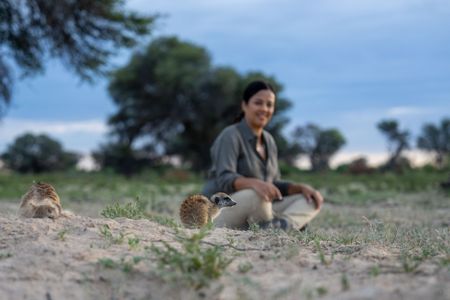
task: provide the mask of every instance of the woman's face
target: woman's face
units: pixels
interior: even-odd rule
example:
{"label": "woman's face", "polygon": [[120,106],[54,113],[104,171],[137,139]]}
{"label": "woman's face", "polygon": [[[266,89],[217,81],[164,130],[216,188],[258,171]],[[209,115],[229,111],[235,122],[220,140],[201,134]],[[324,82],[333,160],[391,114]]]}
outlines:
{"label": "woman's face", "polygon": [[274,93],[270,90],[260,90],[249,99],[247,104],[244,100],[242,103],[242,109],[245,114],[245,118],[250,127],[254,129],[262,129],[267,125],[271,118],[274,112],[275,104],[275,97]]}

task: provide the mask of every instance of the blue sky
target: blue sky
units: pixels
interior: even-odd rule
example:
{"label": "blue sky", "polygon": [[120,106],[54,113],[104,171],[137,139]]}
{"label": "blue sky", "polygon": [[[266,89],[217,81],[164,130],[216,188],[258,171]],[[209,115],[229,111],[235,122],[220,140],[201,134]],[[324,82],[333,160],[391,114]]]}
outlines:
{"label": "blue sky", "polygon": [[[323,1],[291,0],[165,1],[127,0],[128,8],[145,13],[161,13],[165,15],[158,23],[153,36],[173,35],[207,48],[214,64],[231,66],[241,72],[260,70],[277,78],[285,87],[284,93],[294,104],[288,115],[291,119],[287,133],[295,126],[313,122],[325,128],[336,127],[345,135],[347,142],[341,153],[383,153],[386,148],[385,140],[375,127],[380,119],[393,118],[398,120],[402,128],[408,128],[416,137],[425,121],[436,123],[446,116],[450,116],[450,0],[377,0],[358,0]],[[66,149],[87,152],[96,148],[105,138],[107,130],[105,121],[115,109],[106,91],[107,81],[101,78],[93,85],[83,83],[57,61],[48,61],[46,73],[38,77],[16,81],[12,105],[0,125],[0,152],[18,135],[25,131],[44,132],[61,141]],[[114,59],[117,66],[127,61],[130,52],[123,52]]]}

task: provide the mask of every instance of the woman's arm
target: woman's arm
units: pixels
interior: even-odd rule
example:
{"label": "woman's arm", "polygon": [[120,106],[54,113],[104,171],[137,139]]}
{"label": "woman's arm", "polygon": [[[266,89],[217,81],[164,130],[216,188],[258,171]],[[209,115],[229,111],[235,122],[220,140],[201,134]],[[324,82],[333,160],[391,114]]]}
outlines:
{"label": "woman's arm", "polygon": [[273,184],[268,182],[263,181],[259,179],[253,178],[243,177],[239,177],[234,180],[234,187],[236,191],[244,189],[252,189],[266,201],[271,202],[276,199],[281,199],[282,197],[280,190]]}
{"label": "woman's arm", "polygon": [[237,163],[240,151],[240,147],[237,132],[231,128],[227,128],[221,133],[215,141],[211,149],[211,155],[215,178],[216,183],[219,190],[228,193],[234,192],[234,181],[241,176],[237,171]]}

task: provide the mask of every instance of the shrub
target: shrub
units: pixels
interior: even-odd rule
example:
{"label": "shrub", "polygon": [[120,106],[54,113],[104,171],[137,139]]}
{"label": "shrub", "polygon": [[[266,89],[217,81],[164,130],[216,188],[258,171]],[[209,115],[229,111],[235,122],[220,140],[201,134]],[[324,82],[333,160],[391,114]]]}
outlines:
{"label": "shrub", "polygon": [[2,156],[2,158],[10,169],[22,173],[39,173],[51,171],[65,170],[75,166],[79,157],[77,154],[64,151],[63,148],[59,142],[45,135],[34,135],[30,133],[26,133],[15,140],[13,144],[9,145],[6,151]]}

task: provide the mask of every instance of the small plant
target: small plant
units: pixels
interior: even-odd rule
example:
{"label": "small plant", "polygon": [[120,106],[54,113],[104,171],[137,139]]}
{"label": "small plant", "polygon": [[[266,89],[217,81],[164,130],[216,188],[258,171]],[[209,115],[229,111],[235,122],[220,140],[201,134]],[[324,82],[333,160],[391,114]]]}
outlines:
{"label": "small plant", "polygon": [[102,267],[106,268],[110,268],[112,269],[116,267],[116,265],[115,261],[110,258],[102,258],[98,260],[98,262]]}
{"label": "small plant", "polygon": [[373,277],[375,277],[379,275],[380,274],[380,270],[379,266],[372,266],[369,271],[369,275]]}
{"label": "small plant", "polygon": [[444,267],[449,266],[450,266],[450,254],[445,257],[441,259],[440,260],[440,265]]}
{"label": "small plant", "polygon": [[132,238],[128,238],[128,244],[130,249],[134,249],[135,250],[139,245],[140,239],[137,237],[130,237]]}
{"label": "small plant", "polygon": [[108,225],[106,224],[105,224],[101,226],[100,231],[101,235],[111,244],[122,244],[124,240],[124,236],[123,233],[120,232],[118,236],[114,236],[111,231]]}
{"label": "small plant", "polygon": [[316,290],[319,297],[325,296],[328,292],[327,288],[320,286],[319,288],[318,286]]}
{"label": "small plant", "polygon": [[127,273],[131,272],[134,268],[134,266],[138,264],[143,258],[139,256],[134,256],[130,258],[132,259],[127,259],[123,257],[118,261],[114,261],[113,259],[109,258],[102,258],[98,260],[98,262],[102,267],[112,269],[119,269],[126,273]]}
{"label": "small plant", "polygon": [[239,272],[244,274],[251,270],[252,268],[253,270],[253,265],[249,262],[245,262],[247,263],[242,263],[238,265],[238,270]]}
{"label": "small plant", "polygon": [[322,264],[326,266],[330,265],[333,259],[333,257],[332,255],[329,261],[325,256],[325,254],[320,244],[319,240],[316,239],[314,242],[315,242],[316,250],[317,250],[319,254],[319,258]]}
{"label": "small plant", "polygon": [[403,252],[400,256],[400,258],[404,272],[409,273],[415,272],[420,265],[424,259],[423,257],[417,256],[412,255],[406,252]]}
{"label": "small plant", "polygon": [[123,217],[131,219],[140,219],[145,218],[145,209],[147,205],[146,201],[141,200],[137,197],[133,202],[129,202],[121,206],[118,202],[114,202],[112,205],[108,205],[102,210],[101,215],[106,218],[112,218],[112,219],[116,218]]}
{"label": "small plant", "polygon": [[348,232],[336,236],[336,243],[346,245],[350,245],[355,243],[358,239],[358,234],[350,233],[346,233]]}
{"label": "small plant", "polygon": [[134,266],[138,264],[143,258],[140,256],[133,256],[131,259],[127,260],[126,260],[123,258],[121,258],[120,262],[120,266],[123,272],[127,273],[131,272],[134,268]]}
{"label": "small plant", "polygon": [[341,277],[341,285],[342,291],[346,291],[350,289],[350,285],[349,280],[346,274],[347,273],[343,273]]}
{"label": "small plant", "polygon": [[305,231],[300,231],[294,230],[288,231],[288,235],[291,236],[301,242],[305,244],[309,244],[309,243],[318,241],[323,240],[328,240],[328,237],[322,235],[322,234],[315,232],[309,231],[311,230],[306,229]]}
{"label": "small plant", "polygon": [[153,245],[148,249],[155,255],[160,269],[165,271],[169,271],[169,276],[174,276],[186,280],[192,286],[197,289],[208,286],[210,281],[219,278],[223,273],[232,260],[227,258],[223,254],[223,249],[219,246],[214,246],[206,248],[201,248],[201,243],[204,237],[209,233],[211,226],[206,226],[196,233],[189,237],[182,236],[179,232],[177,237],[183,247],[179,250],[166,242],[163,242],[164,248],[157,247]]}
{"label": "small plant", "polygon": [[68,231],[67,229],[62,229],[64,230],[59,231],[57,234],[58,239],[62,241],[65,241],[66,237],[65,239],[65,235],[66,235]]}
{"label": "small plant", "polygon": [[9,258],[13,256],[11,253],[7,252],[5,253],[0,253],[0,259],[2,259]]}
{"label": "small plant", "polygon": [[113,219],[116,218],[123,217],[131,219],[146,219],[175,229],[179,227],[179,225],[176,221],[169,217],[164,216],[155,214],[150,214],[146,212],[146,208],[148,204],[148,201],[143,201],[138,198],[132,202],[129,202],[123,205],[119,204],[118,202],[114,202],[112,205],[108,205],[102,210],[101,215],[104,217]]}
{"label": "small plant", "polygon": [[253,232],[254,233],[260,232],[261,230],[260,226],[256,223],[250,223],[249,226],[249,230]]}

